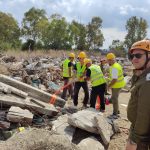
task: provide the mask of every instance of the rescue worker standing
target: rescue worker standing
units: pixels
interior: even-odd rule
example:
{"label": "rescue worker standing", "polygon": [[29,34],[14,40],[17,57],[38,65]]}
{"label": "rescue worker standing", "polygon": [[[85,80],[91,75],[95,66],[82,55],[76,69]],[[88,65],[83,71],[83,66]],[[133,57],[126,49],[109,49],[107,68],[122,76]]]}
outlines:
{"label": "rescue worker standing", "polygon": [[86,80],[91,80],[92,88],[91,94],[90,97],[90,107],[96,108],[95,107],[97,96],[101,97],[100,98],[100,111],[103,112],[105,111],[105,105],[104,96],[106,85],[106,81],[99,65],[92,64],[92,61],[89,59],[85,59],[85,64],[88,69],[87,68],[86,76]]}
{"label": "rescue worker standing", "polygon": [[75,83],[74,88],[74,106],[77,106],[78,104],[78,96],[80,88],[82,87],[84,91],[84,94],[83,107],[87,107],[87,105],[89,97],[89,93],[88,88],[87,81],[84,80],[84,78],[86,70],[86,66],[84,64],[84,60],[86,57],[86,56],[85,52],[80,52],[78,56],[79,62],[76,63],[74,69],[76,70],[76,74],[77,80]]}
{"label": "rescue worker standing", "polygon": [[[72,77],[73,73],[73,62],[75,58],[75,54],[74,53],[70,53],[69,56],[69,58],[68,58],[63,61],[62,68],[63,75],[64,85],[65,86],[69,83],[69,79]],[[63,94],[62,92],[61,98],[65,99],[66,100],[67,89],[69,92],[69,93],[73,99],[73,86],[71,83],[70,86],[69,84],[67,88],[66,86],[63,90]]]}
{"label": "rescue worker standing", "polygon": [[108,53],[106,57],[107,57],[108,64],[110,65],[109,72],[109,79],[110,81],[108,85],[108,91],[111,87],[112,94],[111,99],[113,106],[113,114],[111,116],[115,119],[116,119],[120,116],[118,114],[120,113],[119,108],[119,106],[118,97],[121,90],[125,85],[124,77],[123,75],[123,71],[121,65],[118,63],[117,63],[115,59],[117,57],[112,53]]}
{"label": "rescue worker standing", "polygon": [[127,116],[129,120],[131,123],[130,131],[128,141],[126,146],[126,150],[150,150],[150,40],[142,40],[137,42],[136,42],[132,45],[130,50],[129,51],[129,58],[133,65],[135,69],[133,73],[132,80],[131,91],[131,96],[128,105],[127,112]]}

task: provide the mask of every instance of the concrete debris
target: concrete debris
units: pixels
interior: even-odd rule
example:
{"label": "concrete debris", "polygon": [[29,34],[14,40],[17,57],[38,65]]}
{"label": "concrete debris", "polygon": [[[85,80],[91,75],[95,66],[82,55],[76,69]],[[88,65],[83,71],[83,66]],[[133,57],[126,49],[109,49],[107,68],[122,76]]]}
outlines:
{"label": "concrete debris", "polygon": [[31,124],[32,123],[33,115],[30,111],[25,109],[20,109],[22,108],[12,106],[9,110],[7,116],[7,120],[11,121],[12,122],[18,122],[24,124]]}
{"label": "concrete debris", "polygon": [[14,95],[0,94],[0,101],[2,105],[5,105],[6,104],[10,106],[17,106],[22,108],[26,108],[26,109],[30,110],[39,114],[44,114],[50,116],[56,116],[58,112],[58,110],[53,106],[55,105],[45,103],[41,101],[31,98],[30,97],[25,99],[18,97],[17,97]]}
{"label": "concrete debris", "polygon": [[72,138],[75,131],[75,128],[74,128],[68,124],[67,119],[68,121],[68,115],[65,115],[58,117],[57,120],[53,121],[52,123],[53,127],[52,125],[52,130],[55,131],[60,134],[67,136],[67,137],[71,142],[72,140]]}
{"label": "concrete debris", "polygon": [[13,56],[3,56],[1,59],[6,63],[12,62],[16,62],[17,61],[15,57]]}
{"label": "concrete debris", "polygon": [[68,123],[73,126],[85,130],[89,132],[98,134],[98,131],[94,117],[99,113],[95,110],[96,109],[90,108],[83,110],[73,114],[68,117]]}
{"label": "concrete debris", "polygon": [[[0,56],[0,98],[1,108],[6,107],[4,111],[0,110],[0,129],[4,130],[6,134],[5,140],[9,138],[6,142],[0,142],[0,149],[6,150],[13,149],[34,149],[47,149],[76,150],[80,149],[84,150],[88,149],[97,150],[104,150],[109,145],[111,138],[114,133],[118,133],[124,130],[127,132],[127,129],[122,126],[121,125],[122,120],[116,119],[117,120],[108,119],[98,111],[92,108],[89,108],[82,110],[69,106],[70,107],[65,107],[66,101],[59,97],[62,92],[61,88],[63,85],[60,66],[64,57],[60,58],[40,57],[40,56],[17,61],[14,56]],[[131,64],[127,59],[119,58],[118,62],[123,66],[126,84],[124,90],[129,91],[131,84],[131,80],[132,72],[133,68]],[[39,124],[46,124],[48,129],[52,131],[35,129],[32,130],[28,129],[12,136],[13,131],[11,126],[15,123],[17,129],[22,125],[26,124],[30,126]],[[84,131],[87,136],[83,135],[79,142],[78,141],[78,146],[72,145],[74,137],[77,132],[77,129]],[[91,56],[95,63],[99,64],[99,56]],[[78,136],[82,136],[80,130],[78,135]],[[53,135],[55,133],[58,135]]]}
{"label": "concrete debris", "polygon": [[93,118],[96,120],[96,126],[97,124],[98,131],[105,145],[108,145],[110,141],[111,136],[113,135],[112,126],[111,126],[103,115],[104,114],[100,113],[98,115]]}
{"label": "concrete debris", "polygon": [[2,142],[0,142],[0,149],[3,150],[32,150],[30,149],[43,150],[45,149],[50,150],[80,150],[77,146],[71,143],[68,139],[68,138],[63,135],[59,135],[49,131],[50,130],[38,129],[33,128],[33,129],[24,130],[24,131],[17,133],[6,141]]}
{"label": "concrete debris", "polygon": [[64,101],[66,100],[64,100],[59,97],[55,95],[53,96],[52,94],[48,93],[36,88],[21,82],[11,78],[4,75],[1,75],[0,73],[0,82],[2,82],[13,87],[15,87],[27,93],[28,93],[28,95],[36,99],[38,99],[44,102],[49,103],[52,97],[53,98],[54,96],[55,100],[54,105],[62,107],[64,106],[66,102]]}
{"label": "concrete debris", "polygon": [[104,149],[103,145],[95,138],[93,137],[89,137],[87,138],[82,140],[78,145],[78,147],[82,150],[104,150]]}
{"label": "concrete debris", "polygon": [[10,93],[15,94],[20,97],[25,98],[28,96],[28,93],[26,93],[18,89],[8,85],[1,82],[0,83],[0,91],[5,93],[10,94]]}

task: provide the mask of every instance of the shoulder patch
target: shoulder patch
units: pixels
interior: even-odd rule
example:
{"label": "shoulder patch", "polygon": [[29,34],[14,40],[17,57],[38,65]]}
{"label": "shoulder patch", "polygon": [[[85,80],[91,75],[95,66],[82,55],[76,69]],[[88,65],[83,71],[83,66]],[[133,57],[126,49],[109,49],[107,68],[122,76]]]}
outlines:
{"label": "shoulder patch", "polygon": [[150,81],[150,74],[149,72],[146,76],[146,81]]}

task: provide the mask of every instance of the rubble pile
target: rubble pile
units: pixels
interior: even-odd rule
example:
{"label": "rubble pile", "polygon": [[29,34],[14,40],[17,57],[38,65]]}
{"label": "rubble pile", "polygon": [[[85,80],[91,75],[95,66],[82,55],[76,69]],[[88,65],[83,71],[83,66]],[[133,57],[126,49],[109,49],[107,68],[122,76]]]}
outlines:
{"label": "rubble pile", "polygon": [[[61,69],[60,68],[63,58],[43,58],[37,57],[32,59],[26,60],[16,61],[16,59],[12,57],[8,58],[2,56],[0,61],[2,66],[7,69],[7,77],[4,73],[0,74],[0,102],[1,106],[0,115],[0,140],[4,142],[0,142],[0,149],[2,148],[8,150],[13,147],[9,145],[15,145],[19,150],[20,146],[23,150],[33,148],[38,150],[43,149],[78,149],[85,150],[83,149],[103,150],[108,148],[110,140],[114,134],[120,132],[119,127],[114,120],[109,118],[96,110],[91,108],[87,108],[83,110],[78,110],[73,107],[66,107],[66,101],[60,98],[59,95],[52,95],[57,91],[61,89],[62,83]],[[131,65],[127,61],[124,65],[124,69],[126,73],[125,79],[127,83],[126,89],[128,90],[130,86],[130,81],[132,72]],[[93,56],[97,61],[94,61],[98,63],[98,60],[97,56]],[[34,129],[34,127],[43,128],[41,129]]]}

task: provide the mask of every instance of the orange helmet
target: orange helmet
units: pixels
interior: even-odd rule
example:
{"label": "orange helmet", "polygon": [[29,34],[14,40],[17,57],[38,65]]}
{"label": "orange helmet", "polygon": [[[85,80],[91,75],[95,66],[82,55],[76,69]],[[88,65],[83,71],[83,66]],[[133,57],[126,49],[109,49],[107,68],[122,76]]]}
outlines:
{"label": "orange helmet", "polygon": [[142,41],[135,42],[131,47],[129,50],[129,54],[130,53],[135,49],[139,49],[143,50],[148,51],[150,52],[150,40],[140,40]]}

